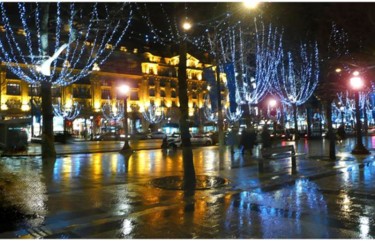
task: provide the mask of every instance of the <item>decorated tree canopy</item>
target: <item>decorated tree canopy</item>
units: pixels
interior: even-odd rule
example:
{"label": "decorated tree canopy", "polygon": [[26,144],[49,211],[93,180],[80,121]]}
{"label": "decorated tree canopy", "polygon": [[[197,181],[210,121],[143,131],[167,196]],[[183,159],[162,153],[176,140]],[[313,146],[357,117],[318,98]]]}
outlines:
{"label": "decorated tree canopy", "polygon": [[43,82],[48,82],[60,85],[68,85],[88,75],[95,64],[102,65],[119,43],[129,25],[132,14],[129,4],[121,4],[118,10],[114,11],[105,4],[92,3],[88,4],[60,3],[1,3],[0,5],[0,11],[3,28],[0,40],[0,60],[6,64],[10,71],[20,78],[32,84]]}

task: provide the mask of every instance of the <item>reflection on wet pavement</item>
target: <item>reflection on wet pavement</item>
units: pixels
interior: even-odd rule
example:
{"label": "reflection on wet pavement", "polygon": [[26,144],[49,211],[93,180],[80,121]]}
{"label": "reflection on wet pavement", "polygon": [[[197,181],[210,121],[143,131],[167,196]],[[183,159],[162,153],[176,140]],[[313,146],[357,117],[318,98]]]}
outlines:
{"label": "reflection on wet pavement", "polygon": [[326,142],[304,142],[302,139],[296,147],[298,153],[305,153],[297,159],[297,174],[292,174],[290,158],[272,159],[267,161],[265,173],[258,173],[258,150],[253,158],[238,152],[231,155],[228,148],[220,150],[216,146],[193,149],[194,163],[197,175],[218,176],[229,180],[229,184],[222,187],[188,192],[156,188],[151,184],[153,180],[170,176],[182,176],[183,166],[181,151],[144,150],[138,152],[127,158],[117,152],[67,155],[60,157],[50,165],[43,165],[40,157],[7,157],[1,159],[2,173],[14,173],[21,177],[16,184],[23,184],[22,188],[7,191],[13,202],[25,208],[25,212],[36,215],[25,219],[14,228],[0,231],[0,238],[12,238],[16,237],[29,238],[375,238],[374,204],[375,200],[375,164],[373,156],[355,157],[349,154],[354,143],[349,140],[338,147],[338,160],[334,162],[327,160]]}

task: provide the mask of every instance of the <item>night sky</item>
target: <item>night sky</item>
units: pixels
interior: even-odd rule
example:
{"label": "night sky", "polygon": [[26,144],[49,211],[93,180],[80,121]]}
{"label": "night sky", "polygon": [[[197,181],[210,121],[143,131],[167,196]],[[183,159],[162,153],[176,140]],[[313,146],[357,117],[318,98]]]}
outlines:
{"label": "night sky", "polygon": [[[261,18],[267,23],[271,23],[274,26],[284,29],[284,41],[291,46],[298,45],[300,41],[313,40],[318,40],[320,51],[325,51],[326,45],[330,34],[332,23],[343,29],[349,36],[349,47],[352,52],[361,52],[371,55],[375,55],[375,41],[373,41],[375,34],[375,3],[371,3],[325,2],[321,3],[307,2],[263,3],[255,10],[247,10],[238,2],[208,2],[170,3],[166,2],[162,3],[146,3],[139,2],[134,21],[134,32],[126,37],[127,41],[130,39],[139,43],[145,39],[135,35],[143,32],[148,31],[148,27],[142,21],[142,15],[148,14],[154,25],[161,29],[173,28],[180,19],[187,18],[197,25],[190,34],[198,36],[202,34],[202,25],[207,26],[213,24],[225,14],[229,12],[234,13],[235,18],[248,21],[254,17]],[[166,15],[172,22],[166,22]],[[160,5],[163,5],[164,10],[162,12]],[[168,35],[170,31],[165,30]],[[144,9],[147,4],[147,11]]]}

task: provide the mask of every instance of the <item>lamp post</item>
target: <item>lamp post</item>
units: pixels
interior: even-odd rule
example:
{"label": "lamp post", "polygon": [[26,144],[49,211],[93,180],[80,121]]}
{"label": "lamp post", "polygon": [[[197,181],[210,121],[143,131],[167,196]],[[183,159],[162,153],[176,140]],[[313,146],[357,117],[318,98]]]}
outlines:
{"label": "lamp post", "polygon": [[360,77],[358,72],[354,72],[352,77],[350,79],[350,84],[354,91],[355,91],[355,95],[356,121],[356,136],[357,142],[355,148],[353,149],[351,153],[354,154],[369,154],[370,152],[364,147],[362,142],[361,127],[360,113],[359,106],[359,91],[364,87],[364,83],[362,78]]}
{"label": "lamp post", "polygon": [[124,107],[123,116],[123,124],[124,128],[125,140],[124,145],[120,152],[123,153],[131,153],[132,151],[132,150],[129,144],[128,133],[128,117],[127,106],[127,102],[128,94],[130,89],[129,86],[125,85],[122,85],[118,87],[119,92],[123,95],[124,104],[123,109]]}

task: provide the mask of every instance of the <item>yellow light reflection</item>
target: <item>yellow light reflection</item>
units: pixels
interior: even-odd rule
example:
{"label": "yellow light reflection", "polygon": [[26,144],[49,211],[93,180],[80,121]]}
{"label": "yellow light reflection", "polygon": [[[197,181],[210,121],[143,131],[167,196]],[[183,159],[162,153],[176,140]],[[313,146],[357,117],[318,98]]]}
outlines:
{"label": "yellow light reflection", "polygon": [[118,160],[118,155],[112,155],[111,158],[110,162],[111,166],[110,167],[111,171],[113,174],[117,173]]}

